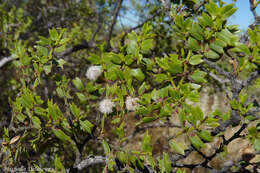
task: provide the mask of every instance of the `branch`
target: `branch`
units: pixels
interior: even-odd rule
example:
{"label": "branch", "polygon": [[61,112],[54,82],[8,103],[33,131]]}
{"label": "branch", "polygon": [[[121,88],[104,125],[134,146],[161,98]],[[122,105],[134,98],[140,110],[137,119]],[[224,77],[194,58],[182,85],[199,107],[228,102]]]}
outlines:
{"label": "branch", "polygon": [[260,108],[256,108],[252,109],[243,116],[248,116],[249,115],[253,116],[257,118],[260,118],[260,116],[257,114],[260,112]]}
{"label": "branch", "polygon": [[115,10],[115,14],[114,12],[112,24],[110,28],[108,37],[107,42],[107,48],[110,48],[111,44],[110,46],[110,42],[112,35],[112,34],[115,24],[116,24],[118,15],[122,4],[123,0],[118,0],[116,9]]}
{"label": "branch", "polygon": [[256,12],[255,7],[256,9],[256,1],[254,0],[249,0],[250,5],[250,9],[254,16],[255,20],[257,19],[258,15]]}
{"label": "branch", "polygon": [[59,58],[66,56],[70,54],[79,50],[93,48],[95,49],[96,48],[95,44],[91,45],[88,43],[84,43],[82,44],[74,45],[68,48],[63,52],[62,53],[58,53],[55,55]]}
{"label": "branch", "polygon": [[219,77],[213,73],[212,73],[207,69],[203,67],[202,66],[202,70],[206,72],[207,72],[208,75],[221,84],[224,84],[229,82],[229,80],[227,79],[223,79]]}
{"label": "branch", "polygon": [[206,64],[210,66],[210,67],[214,69],[219,73],[229,79],[229,81],[230,81],[232,77],[231,73],[227,72],[222,69],[214,62],[210,61],[206,59],[203,59]]}
{"label": "branch", "polygon": [[251,84],[252,84],[252,82],[258,78],[259,76],[260,78],[260,70],[258,71],[254,71],[256,72],[251,73],[250,77],[246,80],[242,82],[243,87],[245,87]]}
{"label": "branch", "polygon": [[76,166],[77,169],[80,170],[81,170],[90,166],[98,164],[105,164],[108,160],[108,158],[107,157],[99,156],[89,156],[88,158],[82,161],[77,165]]}
{"label": "branch", "polygon": [[136,131],[134,132],[137,133],[141,131],[144,131],[149,128],[165,127],[166,127],[170,128],[168,127],[177,128],[182,128],[182,126],[170,123],[168,124],[162,123],[160,122],[158,123],[145,125],[140,127],[137,127]]}
{"label": "branch", "polygon": [[8,56],[10,57],[4,57],[4,58],[0,60],[0,68],[1,68],[6,64],[14,59],[12,56]]}

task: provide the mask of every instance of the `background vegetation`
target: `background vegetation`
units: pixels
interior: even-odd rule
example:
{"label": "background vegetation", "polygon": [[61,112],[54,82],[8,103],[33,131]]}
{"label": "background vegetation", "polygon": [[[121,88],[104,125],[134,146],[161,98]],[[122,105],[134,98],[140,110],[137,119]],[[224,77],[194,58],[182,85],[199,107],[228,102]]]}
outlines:
{"label": "background vegetation", "polygon": [[[171,172],[257,172],[260,164],[259,154],[260,148],[259,92],[260,60],[259,51],[260,44],[259,17],[255,10],[260,1],[250,0],[250,9],[256,20],[245,33],[241,34],[237,26],[228,24],[227,20],[236,10],[234,4],[227,4],[221,0],[155,0],[151,1],[97,0],[18,0],[0,1],[0,89],[0,137],[1,146],[0,159],[2,172],[32,171],[37,172]],[[132,12],[140,22],[135,26],[122,24],[123,16]],[[204,98],[217,98],[219,103],[216,101]]]}

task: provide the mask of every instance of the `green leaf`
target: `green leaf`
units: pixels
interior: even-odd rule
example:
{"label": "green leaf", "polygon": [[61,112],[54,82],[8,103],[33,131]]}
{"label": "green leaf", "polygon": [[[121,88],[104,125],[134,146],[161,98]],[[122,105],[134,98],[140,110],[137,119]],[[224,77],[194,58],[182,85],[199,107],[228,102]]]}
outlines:
{"label": "green leaf", "polygon": [[191,50],[196,51],[200,51],[201,48],[199,44],[199,43],[200,42],[195,39],[191,37],[189,37],[188,42],[188,46]]}
{"label": "green leaf", "polygon": [[60,159],[60,156],[59,158],[56,154],[55,157],[55,161],[54,159],[55,166],[55,170],[57,170],[59,172],[65,173],[66,172],[65,168],[62,163]]}
{"label": "green leaf", "polygon": [[176,74],[184,72],[183,71],[183,62],[178,59],[178,55],[176,54],[170,54],[170,62],[169,62],[167,71],[169,71],[172,75],[176,75]]}
{"label": "green leaf", "polygon": [[178,28],[183,28],[184,26],[184,20],[183,15],[176,15],[174,22],[176,26],[180,27]]}
{"label": "green leaf", "polygon": [[80,108],[79,108],[73,103],[71,104],[70,105],[70,109],[73,115],[77,118],[81,117],[80,116]]}
{"label": "green leaf", "polygon": [[196,70],[191,76],[191,78],[195,81],[193,82],[202,83],[208,82],[203,78],[205,77],[207,73],[199,70]]}
{"label": "green leaf", "polygon": [[197,40],[202,41],[203,40],[203,36],[204,34],[203,30],[199,25],[198,23],[193,23],[193,24],[190,30],[190,34]]}
{"label": "green leaf", "polygon": [[166,173],[171,173],[172,168],[171,165],[171,161],[169,155],[167,153],[163,153],[163,165],[165,166],[163,166]]}
{"label": "green leaf", "polygon": [[212,137],[210,132],[205,130],[203,130],[197,133],[199,137],[205,141],[210,142],[213,140],[213,137]]}
{"label": "green leaf", "polygon": [[237,100],[234,99],[230,101],[230,105],[232,109],[238,110],[239,108],[239,102],[238,104]]}
{"label": "green leaf", "polygon": [[50,38],[54,41],[56,41],[59,37],[59,35],[56,29],[54,28],[50,29],[49,30]]}
{"label": "green leaf", "polygon": [[39,107],[35,107],[34,110],[37,115],[45,116],[43,117],[46,118],[46,112],[47,114],[46,109]]}
{"label": "green leaf", "polygon": [[71,142],[72,141],[69,136],[65,134],[62,130],[54,128],[55,127],[52,127],[52,131],[58,139],[59,139],[64,142]]}
{"label": "green leaf", "polygon": [[183,146],[175,141],[176,140],[171,140],[169,144],[172,149],[179,154],[184,155],[185,155],[185,151]]}
{"label": "green leaf", "polygon": [[210,16],[211,15],[214,19],[220,11],[216,3],[211,1],[210,2],[210,3],[205,5],[206,11],[209,12]]}
{"label": "green leaf", "polygon": [[23,115],[25,114],[19,113],[20,114],[16,115],[16,117],[19,121],[23,123],[24,121],[27,117],[28,116]]}
{"label": "green leaf", "polygon": [[138,106],[136,112],[138,114],[142,115],[146,115],[150,113],[150,110],[146,107],[142,106]]}
{"label": "green leaf", "polygon": [[249,46],[247,46],[244,44],[240,44],[231,50],[235,51],[233,52],[242,52],[246,54],[248,57],[250,55],[250,51],[248,47]]}
{"label": "green leaf", "polygon": [[223,19],[227,19],[228,18],[236,12],[237,8],[234,8],[234,4],[229,4],[225,6],[224,6],[221,11],[221,12]]}
{"label": "green leaf", "polygon": [[163,87],[165,88],[160,88],[162,89],[158,90],[159,94],[159,98],[164,98],[168,97],[168,91],[169,91],[168,87]]}
{"label": "green leaf", "polygon": [[62,38],[60,42],[59,42],[61,45],[65,44],[70,41],[70,38],[63,38],[63,40]]}
{"label": "green leaf", "polygon": [[119,69],[115,66],[111,66],[113,67],[108,68],[107,73],[105,73],[105,76],[107,80],[111,80],[114,81],[118,79],[118,73]]}
{"label": "green leaf", "polygon": [[142,145],[142,151],[150,153],[152,153],[152,147],[150,143],[151,143],[151,135],[148,134],[148,130],[146,130],[146,132],[143,138]]}
{"label": "green leaf", "polygon": [[59,97],[62,98],[64,97],[64,94],[62,89],[60,88],[62,87],[57,87],[56,91]]}
{"label": "green leaf", "polygon": [[227,46],[226,42],[223,41],[223,40],[216,38],[218,39],[215,39],[213,43],[216,45],[218,45],[218,46],[223,48]]}
{"label": "green leaf", "polygon": [[185,170],[182,171],[179,167],[176,173],[185,173]]}
{"label": "green leaf", "polygon": [[170,105],[171,104],[167,104],[163,105],[163,106],[160,111],[160,117],[171,116],[172,115],[173,109]]}
{"label": "green leaf", "polygon": [[200,55],[194,55],[190,58],[189,63],[192,65],[197,65],[203,62],[202,57],[204,56]]}
{"label": "green leaf", "polygon": [[165,74],[161,73],[160,74],[156,74],[155,77],[155,82],[161,83],[167,80],[168,78],[169,77]]}
{"label": "green leaf", "polygon": [[91,134],[92,128],[94,125],[90,122],[87,120],[81,121],[80,119],[79,123],[80,121],[80,125],[81,129],[82,129],[87,132]]}
{"label": "green leaf", "polygon": [[254,147],[256,151],[260,151],[260,139],[256,138],[254,141]]}
{"label": "green leaf", "polygon": [[204,116],[202,111],[200,107],[198,106],[194,107],[191,108],[191,113],[196,119],[197,120],[202,121]]}
{"label": "green leaf", "polygon": [[33,100],[32,96],[28,93],[24,93],[21,98],[20,100],[22,104],[26,107],[30,109],[33,107]]}
{"label": "green leaf", "polygon": [[85,87],[84,86],[80,78],[77,77],[73,80],[72,81],[73,83],[76,88],[82,91],[82,89],[83,91]]}
{"label": "green leaf", "polygon": [[134,62],[133,55],[126,55],[125,57],[125,61],[126,65],[130,65]]}
{"label": "green leaf", "polygon": [[136,69],[131,69],[131,75],[141,82],[142,81],[145,79],[145,75],[144,74],[140,68]]}
{"label": "green leaf", "polygon": [[121,56],[124,56],[119,54],[118,54],[111,52],[107,55],[106,59],[107,58],[109,58],[113,63],[117,64],[121,64],[122,60]]}
{"label": "green leaf", "polygon": [[132,32],[133,33],[128,34],[128,37],[129,41],[127,45],[127,53],[130,54],[136,55],[138,51],[137,38],[137,37],[136,33]]}
{"label": "green leaf", "polygon": [[57,60],[58,64],[58,66],[62,69],[63,69],[63,65],[67,63],[66,61],[61,58]]}
{"label": "green leaf", "polygon": [[85,95],[81,93],[77,92],[76,94],[79,99],[81,102],[85,102],[87,99]]}
{"label": "green leaf", "polygon": [[205,147],[205,145],[197,135],[193,136],[189,136],[189,139],[192,145],[198,150],[200,150],[200,149]]}
{"label": "green leaf", "polygon": [[127,163],[128,159],[128,157],[127,153],[126,153],[122,151],[118,151],[117,154],[118,159],[123,163]]}
{"label": "green leaf", "polygon": [[145,117],[143,118],[142,119],[142,123],[148,123],[153,121],[157,119],[156,117]]}
{"label": "green leaf", "polygon": [[159,92],[159,91],[154,88],[151,93],[151,98],[154,100],[156,100],[160,97]]}
{"label": "green leaf", "polygon": [[111,154],[110,153],[110,148],[108,144],[104,139],[102,143],[106,156],[107,155]]}
{"label": "green leaf", "polygon": [[201,17],[198,18],[199,23],[203,28],[204,26],[204,28],[208,26],[211,27],[214,25],[212,18],[207,14],[204,12],[203,12]]}
{"label": "green leaf", "polygon": [[[220,54],[224,53],[224,51],[222,47],[214,43],[211,43],[209,47],[215,51]],[[208,56],[212,57],[214,56],[210,55]],[[206,54],[205,55],[207,58]]]}
{"label": "green leaf", "polygon": [[48,49],[46,47],[40,46],[35,46],[37,50],[37,52],[39,56],[43,56],[47,57],[48,55]]}
{"label": "green leaf", "polygon": [[149,33],[151,30],[152,30],[153,26],[147,22],[143,25],[142,29],[142,33],[145,34]]}
{"label": "green leaf", "polygon": [[90,57],[89,55],[88,59],[92,64],[101,64],[101,57],[99,55],[92,53],[90,53]]}
{"label": "green leaf", "polygon": [[210,50],[204,54],[208,59],[218,59],[220,57],[219,54],[218,54],[214,51],[212,50]]}
{"label": "green leaf", "polygon": [[156,62],[159,66],[165,70],[169,69],[169,64],[168,66],[169,61],[168,58],[155,58]]}
{"label": "green leaf", "polygon": [[51,40],[47,38],[40,36],[39,35],[40,40],[36,42],[38,43],[36,44],[38,44],[42,46],[50,45],[51,44]]}
{"label": "green leaf", "polygon": [[143,82],[141,86],[139,87],[138,92],[139,95],[143,94],[145,90],[150,88],[150,86],[145,83],[147,82]]}
{"label": "green leaf", "polygon": [[40,129],[41,127],[41,123],[40,119],[36,116],[32,116],[32,121],[34,125],[37,129]]}
{"label": "green leaf", "polygon": [[217,38],[223,41],[228,45],[232,45],[232,40],[233,40],[235,36],[231,33],[230,32],[229,30],[225,29],[223,30],[220,32],[219,32],[216,34]]}
{"label": "green leaf", "polygon": [[141,49],[145,52],[149,52],[148,51],[153,48],[153,39],[145,39],[147,40],[142,41],[141,45]]}
{"label": "green leaf", "polygon": [[116,132],[120,140],[121,139],[123,138],[125,134],[124,135],[124,130],[125,122],[122,122],[118,128],[116,128]]}
{"label": "green leaf", "polygon": [[44,65],[44,67],[43,68],[47,76],[51,71],[52,67],[52,64],[48,64],[50,65]]}
{"label": "green leaf", "polygon": [[53,120],[56,121],[59,119],[62,119],[64,117],[57,104],[55,103],[54,105],[51,99],[51,101],[48,100],[48,110],[47,108],[48,114],[51,118],[52,117]]}
{"label": "green leaf", "polygon": [[248,94],[246,93],[244,94],[240,94],[239,101],[243,106],[247,100],[248,96]]}
{"label": "green leaf", "polygon": [[66,49],[66,45],[61,45],[63,46],[60,46],[56,48],[55,47],[55,52],[60,53],[65,51]]}

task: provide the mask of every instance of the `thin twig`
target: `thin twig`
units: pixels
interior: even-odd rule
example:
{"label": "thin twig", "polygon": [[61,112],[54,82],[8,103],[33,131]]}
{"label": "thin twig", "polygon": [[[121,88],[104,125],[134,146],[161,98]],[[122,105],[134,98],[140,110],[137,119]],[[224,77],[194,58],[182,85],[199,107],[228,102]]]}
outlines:
{"label": "thin twig", "polygon": [[121,39],[121,45],[123,45],[125,40],[125,38],[127,35],[129,33],[139,28],[140,28],[146,23],[152,20],[158,15],[160,14],[160,11],[159,10],[156,12],[151,16],[144,21],[140,24],[132,28],[131,28],[125,32]]}
{"label": "thin twig", "polygon": [[256,2],[253,0],[249,0],[250,5],[250,9],[254,16],[255,20],[257,19],[258,15],[258,13],[257,15],[255,8],[256,10],[256,5],[255,7],[256,3],[255,5]]}
{"label": "thin twig", "polygon": [[110,46],[110,41],[112,37],[112,34],[114,29],[115,23],[116,25],[118,15],[122,4],[123,0],[118,0],[116,8],[113,16],[113,20],[109,30],[109,34],[107,40],[107,48],[109,49],[111,45]]}

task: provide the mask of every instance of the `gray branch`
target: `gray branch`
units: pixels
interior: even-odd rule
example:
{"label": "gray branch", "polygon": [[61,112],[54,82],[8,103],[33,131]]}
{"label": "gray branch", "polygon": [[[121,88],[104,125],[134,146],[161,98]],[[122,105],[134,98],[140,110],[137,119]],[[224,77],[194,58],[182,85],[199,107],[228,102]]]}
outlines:
{"label": "gray branch", "polygon": [[108,158],[107,157],[99,156],[91,156],[86,159],[82,161],[77,165],[76,166],[77,169],[80,170],[81,170],[90,166],[98,164],[105,164],[108,160]]}
{"label": "gray branch", "polygon": [[260,108],[254,108],[252,109],[245,114],[245,116],[251,115],[252,116],[257,117],[255,118],[260,118],[260,116],[257,114],[260,112]]}
{"label": "gray branch", "polygon": [[206,72],[207,72],[208,75],[221,84],[224,84],[229,82],[229,80],[227,79],[223,79],[218,76],[215,74],[211,72],[207,69],[203,67],[202,66],[202,70]]}
{"label": "gray branch", "polygon": [[6,64],[14,59],[12,56],[8,56],[10,57],[4,57],[4,58],[0,60],[0,68],[1,68]]}
{"label": "gray branch", "polygon": [[210,61],[206,59],[203,59],[206,64],[210,66],[210,67],[215,69],[216,71],[230,80],[231,80],[232,76],[231,73],[225,71],[221,68],[214,62]]}
{"label": "gray branch", "polygon": [[251,84],[252,84],[253,81],[260,77],[260,72],[258,71],[256,71],[252,73],[248,79],[242,82],[243,87],[245,87]]}

